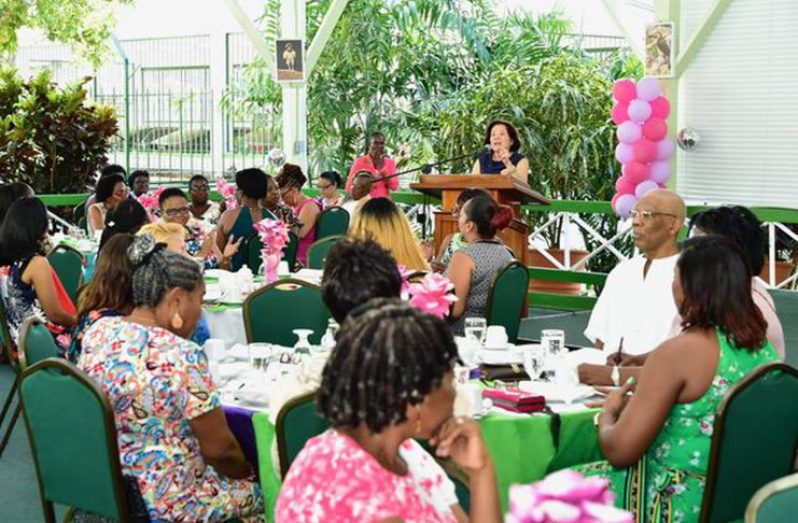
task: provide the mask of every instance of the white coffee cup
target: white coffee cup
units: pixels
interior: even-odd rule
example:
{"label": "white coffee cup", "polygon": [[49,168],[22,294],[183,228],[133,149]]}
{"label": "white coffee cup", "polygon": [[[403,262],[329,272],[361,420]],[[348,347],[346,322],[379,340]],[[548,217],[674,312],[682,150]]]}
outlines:
{"label": "white coffee cup", "polygon": [[486,346],[491,346],[491,347],[507,345],[508,341],[508,337],[506,331],[504,327],[499,325],[488,326],[485,341]]}

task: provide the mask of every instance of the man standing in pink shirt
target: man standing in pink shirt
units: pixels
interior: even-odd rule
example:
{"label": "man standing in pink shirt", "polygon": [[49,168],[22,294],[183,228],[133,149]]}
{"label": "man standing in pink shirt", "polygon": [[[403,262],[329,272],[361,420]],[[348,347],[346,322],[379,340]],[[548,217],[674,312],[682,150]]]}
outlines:
{"label": "man standing in pink shirt", "polygon": [[379,179],[393,176],[396,172],[396,165],[394,160],[385,156],[384,138],[381,132],[374,132],[371,136],[370,145],[367,154],[356,159],[349,172],[346,185],[346,190],[351,194],[353,180],[356,174],[361,171],[368,171],[375,180],[370,193],[371,198],[390,198],[390,192],[398,189],[399,183],[398,177],[394,177],[386,180]]}

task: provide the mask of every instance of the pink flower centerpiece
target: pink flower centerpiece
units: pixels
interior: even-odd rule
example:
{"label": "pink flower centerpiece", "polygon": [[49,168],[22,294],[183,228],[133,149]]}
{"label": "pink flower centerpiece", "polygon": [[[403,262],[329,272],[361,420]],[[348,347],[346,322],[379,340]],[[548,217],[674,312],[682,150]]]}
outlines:
{"label": "pink flower centerpiece", "polygon": [[457,297],[451,292],[455,287],[448,278],[442,275],[435,273],[429,273],[424,277],[420,283],[409,283],[409,304],[439,318],[444,318],[449,314],[451,304],[457,301]]}
{"label": "pink flower centerpiece", "polygon": [[614,495],[609,489],[609,480],[597,477],[584,477],[577,472],[570,470],[564,470],[550,474],[542,480],[530,485],[514,485],[510,487],[509,512],[505,518],[505,523],[633,523],[633,514],[612,506]]}
{"label": "pink flower centerpiece", "polygon": [[157,212],[160,207],[159,200],[160,194],[167,188],[164,186],[159,186],[154,192],[142,194],[138,198],[139,203],[146,209],[150,217],[150,221],[154,222],[158,220]]}
{"label": "pink flower centerpiece", "polygon": [[264,273],[264,277],[266,284],[271,283],[277,280],[277,268],[282,257],[283,250],[289,242],[289,228],[282,220],[265,219],[254,224],[253,227],[257,232],[263,245],[262,254]]}
{"label": "pink flower centerpiece", "polygon": [[225,201],[227,210],[238,208],[238,202],[236,198],[236,187],[231,184],[222,178],[216,178],[215,185],[216,191],[220,194]]}

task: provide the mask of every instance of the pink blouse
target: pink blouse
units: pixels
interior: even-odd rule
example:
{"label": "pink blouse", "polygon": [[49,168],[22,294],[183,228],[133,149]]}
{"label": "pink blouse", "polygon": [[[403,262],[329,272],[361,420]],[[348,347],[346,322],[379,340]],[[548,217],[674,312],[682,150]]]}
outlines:
{"label": "pink blouse", "polygon": [[[383,168],[379,171],[374,164],[370,156],[366,155],[356,159],[349,172],[346,184],[346,189],[351,195],[352,182],[355,175],[360,171],[368,171],[375,178],[380,178],[394,175],[396,172],[396,166],[395,161],[391,158],[385,157]],[[390,191],[398,190],[399,184],[399,178],[395,177],[388,180],[376,182],[372,185],[370,196],[373,198],[390,198]]]}
{"label": "pink blouse", "polygon": [[275,512],[277,523],[301,522],[365,523],[398,516],[407,523],[421,522],[430,523],[455,523],[456,519],[451,507],[457,503],[454,486],[432,456],[413,440],[407,440],[400,446],[400,455],[407,465],[408,473],[402,477],[385,469],[352,439],[334,430],[330,430],[308,441],[291,466],[280,491]]}

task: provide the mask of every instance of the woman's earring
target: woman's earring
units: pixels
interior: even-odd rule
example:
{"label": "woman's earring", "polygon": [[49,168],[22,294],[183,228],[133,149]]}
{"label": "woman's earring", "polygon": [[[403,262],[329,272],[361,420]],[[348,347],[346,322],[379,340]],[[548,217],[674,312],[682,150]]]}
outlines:
{"label": "woman's earring", "polygon": [[184,323],[182,317],[176,312],[173,317],[171,323],[173,329],[177,330],[181,329]]}
{"label": "woman's earring", "polygon": [[420,416],[419,416],[416,421],[416,426],[415,430],[416,434],[420,436],[422,432],[422,424]]}

